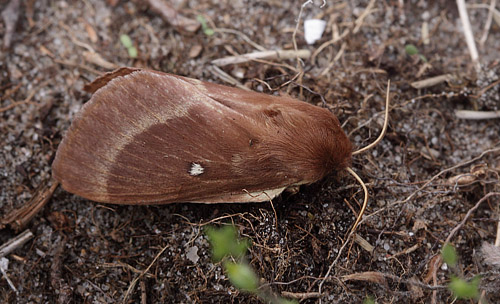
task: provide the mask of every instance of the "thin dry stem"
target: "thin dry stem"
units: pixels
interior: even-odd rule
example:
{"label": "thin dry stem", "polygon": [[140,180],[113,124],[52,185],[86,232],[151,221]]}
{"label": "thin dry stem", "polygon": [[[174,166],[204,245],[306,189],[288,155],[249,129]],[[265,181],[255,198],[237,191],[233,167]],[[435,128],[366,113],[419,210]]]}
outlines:
{"label": "thin dry stem", "polygon": [[7,282],[10,288],[17,294],[18,294],[18,291],[13,282],[11,281],[2,265],[0,265],[0,270],[3,276]]}
{"label": "thin dry stem", "polygon": [[361,15],[356,19],[355,23],[355,27],[353,31],[354,34],[356,34],[360,29],[364,22],[364,20],[369,14],[373,12],[373,10],[372,9],[375,3],[375,0],[371,0]]}
{"label": "thin dry stem", "polygon": [[[300,9],[298,17],[297,16],[296,26],[292,35],[292,40],[293,46],[295,51],[298,51],[297,43],[296,38],[296,34],[297,34],[304,7],[314,2],[312,0],[308,0],[302,4]],[[297,69],[301,70],[301,67],[300,60],[297,56],[296,61],[297,59]]]}
{"label": "thin dry stem", "polygon": [[300,293],[284,291],[280,294],[283,296],[289,298],[298,299],[303,300],[311,298],[317,298],[321,296],[321,294],[317,292],[304,292],[306,293],[298,292]]}
{"label": "thin dry stem", "polygon": [[497,230],[496,234],[495,245],[496,247],[500,247],[500,215],[498,221],[497,226]]}
{"label": "thin dry stem", "polygon": [[124,304],[128,302],[128,298],[132,292],[133,292],[138,281],[146,274],[147,274],[150,269],[155,263],[157,260],[163,253],[167,248],[170,245],[165,245],[155,257],[149,266],[139,275],[132,281],[126,293],[122,302]]}
{"label": "thin dry stem", "polygon": [[214,30],[215,32],[224,33],[230,33],[239,36],[246,42],[256,49],[260,51],[266,51],[267,49],[251,40],[248,36],[241,32],[233,29],[223,28],[215,28],[214,26]]}
{"label": "thin dry stem", "polygon": [[479,61],[479,57],[474,38],[472,31],[470,22],[465,2],[465,0],[457,0],[457,5],[464,33],[469,51],[472,61],[475,66],[476,70],[480,70]]}
{"label": "thin dry stem", "polygon": [[270,50],[254,52],[235,56],[230,56],[218,59],[213,60],[211,63],[218,66],[226,66],[226,65],[243,63],[251,61],[255,59],[282,59],[301,58],[308,59],[311,55],[310,50],[304,49],[298,50]]}
{"label": "thin dry stem", "polygon": [[489,8],[489,10],[486,22],[484,28],[483,34],[479,41],[480,45],[480,46],[484,46],[485,43],[488,37],[488,36],[491,26],[493,18],[494,11],[496,6],[496,0],[491,0]]}
{"label": "thin dry stem", "polygon": [[246,91],[251,91],[250,89],[242,84],[237,80],[233,77],[222,70],[217,66],[214,65],[210,67],[210,71],[216,76],[220,78],[222,80],[228,83]]}
{"label": "thin dry stem", "polygon": [[0,258],[5,256],[9,254],[18,248],[21,247],[34,236],[32,232],[28,229],[29,230],[26,230],[22,233],[18,235],[14,238],[8,241],[0,247]]}

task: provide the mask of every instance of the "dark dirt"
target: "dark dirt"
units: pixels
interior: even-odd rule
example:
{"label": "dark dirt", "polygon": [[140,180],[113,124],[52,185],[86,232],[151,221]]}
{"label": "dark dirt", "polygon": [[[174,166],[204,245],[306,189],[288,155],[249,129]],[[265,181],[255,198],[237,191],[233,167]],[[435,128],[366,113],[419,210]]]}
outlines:
{"label": "dark dirt", "polygon": [[[500,67],[500,27],[493,21],[484,44],[480,43],[489,11],[483,7],[469,7],[469,15],[479,51],[480,70],[476,71],[468,53],[455,1],[377,1],[361,23],[356,23],[368,5],[368,1],[335,1],[322,8],[317,4],[305,6],[302,20],[316,16],[329,22],[322,39],[309,47],[305,42],[301,24],[297,37],[298,48],[313,52],[337,35],[343,37],[303,63],[303,76],[296,79],[297,60],[253,61],[221,67],[242,84],[258,92],[288,94],[310,103],[322,105],[320,94],[337,115],[355,147],[362,147],[375,140],[382,127],[386,82],[390,78],[392,102],[387,136],[373,149],[354,157],[352,167],[368,185],[370,197],[365,219],[357,231],[358,241],[349,241],[322,287],[322,296],[303,299],[304,303],[360,303],[369,295],[381,303],[452,303],[453,297],[445,287],[453,272],[467,279],[481,273],[480,294],[490,303],[500,303],[500,270],[485,262],[480,249],[483,243],[496,243],[500,196],[492,196],[478,207],[450,240],[459,253],[459,263],[455,270],[435,260],[449,234],[484,195],[500,191],[500,120],[459,120],[453,111],[461,109],[494,111],[500,108]],[[253,242],[248,258],[254,268],[275,293],[314,293],[337,256],[360,208],[362,189],[350,175],[341,172],[312,185],[302,186],[297,194],[286,193],[273,201],[277,219],[270,203],[246,204],[135,206],[101,205],[78,197],[58,188],[49,202],[27,226],[35,237],[8,256],[7,275],[19,292],[16,296],[4,277],[0,279],[0,303],[121,303],[135,278],[151,264],[151,268],[133,288],[127,302],[140,303],[142,289],[148,303],[209,303],[230,302],[259,303],[257,298],[234,289],[218,265],[211,262],[209,245],[202,231],[205,224],[232,223]],[[166,22],[143,1],[27,1],[19,5],[19,17],[8,48],[0,52],[0,217],[26,204],[42,183],[50,180],[50,166],[58,145],[75,114],[90,97],[82,87],[114,66],[144,67],[225,84],[212,67],[211,60],[256,51],[241,35],[216,30],[213,36]],[[266,49],[293,49],[292,36],[301,5],[295,1],[173,1],[173,5],[185,18],[205,17],[209,28],[238,30]],[[450,73],[453,79],[424,89],[413,89],[411,82]],[[121,34],[128,34],[138,51],[138,58],[132,60],[119,40]],[[8,227],[0,230],[0,244],[19,233]],[[85,55],[92,51],[111,64],[97,63]],[[416,46],[420,54],[411,56],[404,49],[409,43]],[[428,42],[421,36],[424,22],[429,26]],[[0,21],[0,37],[5,36],[9,27]],[[452,179],[460,175],[469,179],[465,185]],[[0,6],[2,12],[10,1],[2,0]],[[360,237],[373,247],[361,246]],[[274,92],[260,81],[267,82]]]}

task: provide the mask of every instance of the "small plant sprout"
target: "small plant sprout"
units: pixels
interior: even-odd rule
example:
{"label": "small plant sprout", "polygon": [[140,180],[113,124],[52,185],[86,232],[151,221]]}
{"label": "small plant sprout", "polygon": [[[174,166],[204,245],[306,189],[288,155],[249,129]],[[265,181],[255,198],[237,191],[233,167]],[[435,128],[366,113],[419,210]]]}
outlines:
{"label": "small plant sprout", "polygon": [[120,40],[123,46],[127,49],[129,57],[132,58],[137,58],[138,54],[138,52],[133,43],[131,39],[128,35],[124,34],[123,33],[120,37]]}
{"label": "small plant sprout", "polygon": [[458,257],[456,251],[456,250],[451,244],[447,243],[443,246],[441,253],[443,260],[443,261],[451,267],[455,267],[457,263]]}
{"label": "small plant sprout", "polygon": [[[475,276],[472,280],[468,281],[459,277],[454,274],[450,274],[450,282],[448,288],[457,299],[477,299],[479,296],[479,290],[480,276]],[[457,269],[458,259],[458,255],[455,248],[451,244],[447,243],[443,246],[441,252],[441,256],[444,262],[448,265],[453,272],[458,273]]]}
{"label": "small plant sprout", "polygon": [[212,249],[212,257],[215,262],[221,262],[224,270],[233,286],[242,291],[253,294],[258,297],[266,303],[281,304],[291,304],[297,302],[284,299],[274,294],[271,290],[260,286],[258,276],[246,260],[245,256],[251,243],[248,239],[239,239],[235,226],[229,225],[221,228],[208,227],[205,232]]}
{"label": "small plant sprout", "polygon": [[468,282],[461,278],[451,275],[451,281],[448,287],[452,292],[454,296],[458,299],[477,299],[479,296],[479,290],[480,276],[476,276]]}
{"label": "small plant sprout", "polygon": [[215,31],[211,28],[208,26],[207,21],[204,16],[200,15],[197,15],[197,21],[200,22],[202,29],[205,35],[210,36],[214,35]]}
{"label": "small plant sprout", "polygon": [[427,58],[422,54],[419,51],[416,46],[412,44],[409,44],[405,46],[405,52],[409,55],[411,56],[418,55],[421,60],[426,63],[428,62]]}

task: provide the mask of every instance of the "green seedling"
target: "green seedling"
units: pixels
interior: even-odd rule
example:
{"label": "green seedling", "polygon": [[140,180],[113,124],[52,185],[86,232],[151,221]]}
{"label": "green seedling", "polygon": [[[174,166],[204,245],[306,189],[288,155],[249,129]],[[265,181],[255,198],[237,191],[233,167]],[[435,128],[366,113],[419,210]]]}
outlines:
{"label": "green seedling", "polygon": [[409,55],[411,56],[418,55],[420,59],[424,62],[428,62],[427,58],[424,55],[420,54],[416,46],[412,44],[409,44],[405,46],[405,52]]}
{"label": "green seedling", "polygon": [[479,289],[480,277],[476,276],[468,282],[461,278],[455,276],[451,276],[451,281],[448,287],[452,292],[455,297],[459,299],[477,299],[479,296]]}
{"label": "green seedling", "polygon": [[221,262],[225,273],[226,273],[231,284],[241,291],[247,292],[255,295],[267,303],[282,304],[292,304],[297,302],[284,299],[274,294],[271,290],[264,288],[260,288],[259,277],[246,260],[245,256],[251,244],[250,240],[246,239],[239,239],[236,228],[231,225],[220,228],[208,227],[205,232],[212,249],[212,257],[215,262]]}
{"label": "green seedling", "polygon": [[202,29],[205,35],[210,36],[214,35],[215,31],[211,28],[208,26],[207,21],[204,16],[200,15],[197,15],[197,21],[200,22]]}
{"label": "green seedling", "polygon": [[132,58],[136,58],[138,54],[138,52],[133,43],[131,39],[128,35],[124,34],[123,33],[120,37],[120,40],[123,46],[127,49],[129,57]]}
{"label": "green seedling", "polygon": [[[451,273],[450,279],[450,283],[448,284],[448,288],[457,299],[477,299],[479,296],[479,290],[480,276],[476,276],[468,282],[465,280]],[[456,269],[458,262],[458,255],[455,248],[451,244],[447,243],[443,246],[441,252],[441,256],[444,262],[451,267],[451,269],[457,272]]]}
{"label": "green seedling", "polygon": [[448,243],[444,245],[441,251],[441,254],[444,262],[450,266],[453,267],[455,267],[457,263],[458,257],[458,256],[455,249],[451,244]]}
{"label": "green seedling", "polygon": [[363,304],[376,304],[376,302],[372,296],[368,296],[364,299]]}
{"label": "green seedling", "polygon": [[234,226],[225,226],[219,229],[211,227],[207,228],[206,233],[207,236],[212,248],[212,257],[216,263],[227,257],[233,257],[237,259],[241,259],[246,253],[251,244],[248,239],[238,239],[237,231]]}
{"label": "green seedling", "polygon": [[251,292],[256,292],[259,284],[259,281],[257,276],[253,270],[249,265],[241,263],[229,262],[229,261],[224,263],[224,269],[228,276],[231,283],[237,288],[244,291]]}

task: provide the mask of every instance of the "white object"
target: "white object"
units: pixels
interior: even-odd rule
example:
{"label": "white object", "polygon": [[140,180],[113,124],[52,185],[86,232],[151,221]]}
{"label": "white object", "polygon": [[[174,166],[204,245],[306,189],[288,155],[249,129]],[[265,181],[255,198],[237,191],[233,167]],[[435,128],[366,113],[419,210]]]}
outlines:
{"label": "white object", "polygon": [[0,260],[0,267],[4,270],[8,270],[9,262],[9,260],[7,258],[3,257]]}
{"label": "white object", "polygon": [[326,21],[318,19],[309,19],[304,21],[304,27],[305,39],[308,44],[311,45],[321,38],[326,26]]}
{"label": "white object", "polygon": [[192,246],[194,247],[190,247],[187,251],[186,257],[192,262],[195,264],[196,264],[199,259],[199,257],[197,253],[198,251],[198,247],[196,246]]}

